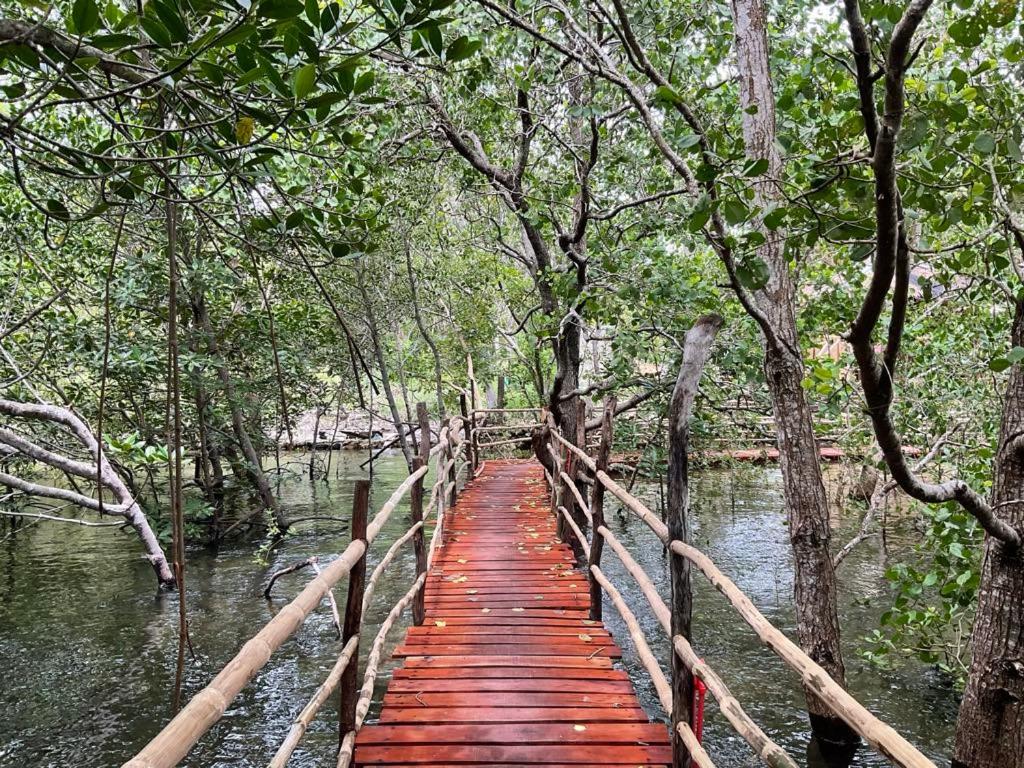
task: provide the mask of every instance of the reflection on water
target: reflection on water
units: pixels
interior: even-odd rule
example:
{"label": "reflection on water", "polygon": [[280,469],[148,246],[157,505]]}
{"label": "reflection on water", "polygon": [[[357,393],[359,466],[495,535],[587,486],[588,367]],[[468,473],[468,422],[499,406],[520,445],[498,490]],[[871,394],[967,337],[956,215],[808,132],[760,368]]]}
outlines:
{"label": "reflection on water", "polygon": [[[154,597],[152,572],[128,533],[39,523],[0,543],[0,767],[69,766],[96,768],[119,765],[153,737],[168,717],[176,644],[176,595]],[[191,632],[198,659],[187,668],[186,693],[193,694],[311,577],[307,571],[282,578],[269,605],[260,594],[267,572],[315,553],[326,559],[345,548],[349,534],[335,522],[308,524],[274,551],[268,568],[254,563],[252,543],[229,544],[215,554],[198,548],[189,552],[187,583]],[[695,539],[776,625],[794,637],[791,603],[792,573],[777,471],[746,469],[740,473],[708,470],[694,480]],[[858,639],[874,627],[887,599],[877,541],[868,541],[851,554],[840,570],[842,623],[850,684],[855,696],[937,761],[949,754],[956,703],[948,688],[926,668],[913,664],[894,672],[880,673],[855,658]],[[293,719],[327,673],[339,648],[326,604],[275,655],[183,765],[194,766],[265,766]],[[720,673],[756,721],[802,763],[808,753],[808,734],[797,680],[751,633],[723,599],[698,576],[694,623],[696,647]],[[281,484],[282,502],[289,517],[323,515],[348,518],[353,480],[366,476],[357,466],[364,456],[341,452],[333,456],[341,471],[326,484],[295,477]],[[609,502],[610,523],[663,590],[667,591],[666,561],[660,544],[640,522],[617,515]],[[758,764],[747,748],[710,705],[704,739],[715,762],[723,768]],[[408,586],[415,566],[410,548],[405,547],[377,592],[366,622],[370,637]],[[337,743],[335,701],[326,705],[289,765],[326,765]],[[667,658],[668,648],[645,602],[609,550],[606,568],[635,608],[659,658]],[[653,687],[642,676],[623,626],[610,608],[605,615],[622,646],[648,712],[659,715]],[[400,455],[378,461],[372,501],[377,508],[406,473]],[[371,564],[408,525],[408,509],[400,507],[373,549]],[[857,756],[858,765],[882,765],[886,762],[865,748]],[[845,540],[858,521],[843,520],[835,538]],[[405,625],[394,630],[392,641],[400,639]],[[336,591],[343,605],[344,584]]]}

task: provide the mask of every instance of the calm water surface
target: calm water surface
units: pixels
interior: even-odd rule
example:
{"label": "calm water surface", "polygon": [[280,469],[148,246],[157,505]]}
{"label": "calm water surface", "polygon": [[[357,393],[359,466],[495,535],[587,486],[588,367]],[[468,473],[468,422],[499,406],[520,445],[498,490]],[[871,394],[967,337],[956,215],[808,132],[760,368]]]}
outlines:
{"label": "calm water surface", "polygon": [[[40,522],[9,538],[0,530],[0,768],[118,766],[144,745],[167,721],[177,639],[177,596],[154,597],[152,572],[131,536],[110,528],[92,529]],[[255,543],[234,543],[214,553],[198,548],[188,552],[187,593],[191,632],[198,660],[188,666],[187,695],[199,690],[260,626],[310,579],[308,570],[281,579],[269,604],[260,594],[268,572],[316,553],[325,561],[345,548],[353,481],[366,475],[358,466],[363,454],[337,452],[329,483],[296,477],[281,483],[282,504],[290,518],[322,514],[343,521],[306,524],[272,553],[269,567],[254,562]],[[775,624],[795,638],[791,606],[792,568],[777,470],[706,471],[695,479],[695,539]],[[857,659],[858,640],[876,626],[887,600],[884,558],[876,541],[868,541],[852,553],[840,570],[840,607],[849,680],[853,694],[940,764],[949,762],[956,699],[940,677],[916,663],[883,674]],[[276,653],[183,766],[265,766],[297,713],[331,668],[339,648],[326,604]],[[695,644],[757,721],[801,763],[821,764],[809,741],[798,681],[756,639],[720,595],[696,574]],[[666,594],[666,561],[659,541],[639,522],[619,514],[609,504],[609,521]],[[333,701],[326,705],[289,765],[306,767],[333,765],[337,716]],[[704,738],[713,759],[723,768],[759,764],[710,704]],[[379,588],[367,620],[370,638],[393,604],[408,588],[414,569],[411,547],[406,547]],[[608,551],[607,570],[635,608],[660,659],[669,649],[643,597]],[[660,716],[654,690],[640,670],[624,627],[609,606],[605,612],[649,713]],[[406,474],[400,455],[377,461],[372,502],[377,508]],[[408,526],[408,508],[399,508],[373,549],[370,566]],[[841,521],[835,539],[843,542],[857,526],[856,514]],[[866,748],[855,757],[858,766],[888,765]],[[392,633],[392,645],[403,636],[404,624]],[[378,679],[378,693],[388,683],[386,673]],[[344,584],[336,591],[343,607]]]}

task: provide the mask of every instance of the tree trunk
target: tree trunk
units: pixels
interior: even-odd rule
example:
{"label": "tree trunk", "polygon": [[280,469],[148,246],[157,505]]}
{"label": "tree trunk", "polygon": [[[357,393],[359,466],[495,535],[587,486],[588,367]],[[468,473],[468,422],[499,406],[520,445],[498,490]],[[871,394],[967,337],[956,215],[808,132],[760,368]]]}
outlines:
{"label": "tree trunk", "polygon": [[[73,434],[87,451],[92,461],[100,463],[98,467],[50,451],[13,432],[3,429],[4,442],[25,456],[63,472],[70,477],[78,477],[88,480],[96,479],[112,493],[119,508],[116,514],[123,516],[138,536],[146,553],[146,558],[153,568],[160,586],[164,588],[174,588],[175,577],[158,540],[145,515],[128,486],[100,450],[98,438],[86,424],[70,409],[48,404],[24,403],[0,399],[0,413],[12,417],[39,420],[55,426],[62,426]],[[65,500],[95,511],[101,510],[99,502],[75,491],[32,483],[0,472],[0,483],[27,493]],[[110,505],[105,505],[104,511],[115,515]]]}
{"label": "tree trunk", "polygon": [[[977,611],[972,634],[972,661],[956,728],[953,768],[1024,768],[1024,596],[1024,555],[1020,549],[1014,550],[993,536],[986,536]],[[1024,498],[1024,457],[1018,439],[1024,432],[1024,367],[1018,363],[1013,365],[1004,401],[998,454],[996,460],[992,505],[1002,519],[1019,531],[1024,529],[1024,504],[1017,500]],[[1012,334],[1013,346],[1024,346],[1024,302],[1017,302]]]}
{"label": "tree trunk", "polygon": [[[774,332],[774,338],[765,338],[765,373],[773,408],[795,568],[795,602],[799,640],[803,649],[841,685],[846,685],[840,642],[835,573],[829,548],[830,532],[828,507],[811,413],[803,390],[804,367],[797,336],[795,291],[780,232],[760,227],[767,241],[756,252],[767,268],[768,278],[763,290],[756,293],[756,302]],[[752,160],[768,159],[768,170],[754,185],[755,203],[764,211],[782,197],[777,180],[783,176],[783,163],[776,144],[775,100],[770,72],[764,0],[732,0],[737,61],[739,72],[743,129],[746,154]],[[812,731],[819,740],[836,743],[857,743],[858,735],[830,711],[811,690],[805,689]]]}
{"label": "tree trunk", "polygon": [[397,434],[399,443],[410,472],[412,471],[412,464],[413,454],[408,444],[404,423],[392,388],[387,365],[379,335],[379,331],[373,307],[365,287],[363,275],[360,271],[358,282],[360,292],[364,302],[367,324],[369,328],[375,356],[381,376],[381,382]]}
{"label": "tree trunk", "polygon": [[282,531],[287,530],[287,522],[282,513],[276,497],[262,468],[260,455],[256,450],[247,431],[243,414],[237,398],[233,382],[225,360],[221,354],[207,309],[201,292],[193,292],[192,306],[196,321],[203,331],[206,338],[208,351],[215,360],[215,367],[229,406],[233,433],[244,460],[243,472],[259,495],[262,505],[272,512],[277,527]]}
{"label": "tree trunk", "polygon": [[412,262],[411,251],[406,243],[405,251],[406,265],[410,288],[410,296],[416,325],[425,342],[430,350],[433,359],[435,392],[439,417],[439,423],[445,423],[447,419],[444,406],[443,385],[443,367],[440,354],[436,343],[426,327],[423,320],[418,298],[417,284]]}

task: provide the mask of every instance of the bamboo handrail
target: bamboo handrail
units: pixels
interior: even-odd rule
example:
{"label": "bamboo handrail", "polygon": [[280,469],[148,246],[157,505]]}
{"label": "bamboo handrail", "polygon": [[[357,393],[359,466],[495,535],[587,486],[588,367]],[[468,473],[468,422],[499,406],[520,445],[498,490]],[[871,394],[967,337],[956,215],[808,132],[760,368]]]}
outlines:
{"label": "bamboo handrail", "polygon": [[[678,635],[673,638],[673,648],[690,671],[704,682],[719,704],[720,710],[736,731],[768,765],[774,768],[798,768],[792,758],[753,721],[716,672],[697,656],[692,647],[686,639]],[[658,593],[654,583],[621,543],[607,527],[602,526],[597,531],[615,552],[628,572],[639,585],[659,623],[667,635],[671,637],[669,608]]]}
{"label": "bamboo handrail", "polygon": [[[293,725],[286,739],[268,768],[282,768],[305,733],[309,723],[322,705],[323,701],[334,689],[357,646],[358,637],[353,637],[346,646],[343,656],[348,655],[343,664],[341,657],[327,679]],[[384,639],[397,618],[415,597],[425,582],[426,574],[421,574],[406,594],[392,609],[375,638],[364,676],[364,682],[356,709],[357,727],[361,726],[369,707],[373,686],[380,660],[380,654]],[[363,606],[364,612],[369,607],[377,582],[402,545],[408,542],[417,531],[425,526],[426,518],[411,526],[400,538],[395,541],[375,568],[364,591]],[[442,480],[433,483],[430,497],[426,506],[428,517],[434,505]],[[351,760],[351,749],[343,749],[338,752],[340,765],[345,754]],[[411,476],[414,481],[418,476]]]}
{"label": "bamboo handrail", "polygon": [[286,737],[269,763],[267,768],[284,768],[295,749],[305,734],[309,725],[320,709],[336,688],[343,672],[352,659],[358,645],[358,637],[352,637],[343,649],[331,671],[310,700],[293,722]]}
{"label": "bamboo handrail", "polygon": [[355,731],[349,731],[345,736],[339,749],[337,759],[337,768],[347,768],[351,763],[353,757],[356,733]]}
{"label": "bamboo handrail", "polygon": [[[379,535],[404,495],[427,474],[429,468],[425,462],[395,489],[367,527],[364,538],[355,540],[243,646],[235,656],[137,755],[124,764],[122,768],[169,768],[178,764],[205,733],[220,719],[231,702],[288,637],[292,635],[339,580],[365,559],[369,546]],[[454,473],[454,483],[445,484],[444,478],[464,452],[467,441],[459,437],[458,429],[467,420],[454,415],[441,429],[438,441],[427,453],[428,458],[436,455],[439,478],[432,488],[426,515],[437,504],[437,518],[428,556],[432,557],[443,527],[445,506],[444,491],[457,483],[462,465]],[[357,634],[349,638],[327,678],[297,717],[270,764],[270,768],[280,768],[285,765],[320,707],[338,684],[358,652]],[[377,636],[364,681],[364,688],[369,684],[371,695],[384,637],[397,618],[425,585],[426,573],[421,572],[408,592],[393,608]],[[401,546],[426,525],[421,519],[393,543],[375,569],[360,604],[365,608],[371,601],[375,586]],[[345,735],[339,751],[339,764],[353,752],[355,732],[351,731]],[[369,705],[368,697],[362,695],[358,701],[360,725]],[[451,455],[448,463],[443,465],[442,451]],[[474,411],[473,426],[477,423]]]}
{"label": "bamboo handrail", "polygon": [[692,762],[699,768],[715,768],[715,765],[688,724],[684,722],[680,722],[677,726],[677,732],[680,736],[689,753]]}
{"label": "bamboo handrail", "polygon": [[421,520],[409,528],[404,535],[394,542],[374,569],[366,584],[363,600],[363,607],[364,615],[370,605],[375,588],[381,576],[387,567],[392,561],[400,548],[412,538],[418,530],[423,529],[425,521]]}
{"label": "bamboo handrail", "polygon": [[[730,602],[763,643],[773,650],[788,666],[799,674],[804,684],[813,691],[840,717],[876,749],[897,764],[911,768],[934,768],[934,764],[890,726],[880,720],[837,684],[816,662],[764,617],[742,591],[718,569],[707,555],[681,541],[669,541],[668,527],[645,505],[597,467],[595,462],[581,449],[564,438],[556,429],[551,429],[551,436],[577,456],[593,472],[596,479],[649,527],[673,551],[693,563]],[[765,760],[778,758],[778,754],[767,744],[756,745],[747,740]],[[704,666],[703,670],[714,676],[713,683],[721,683],[720,678]],[[722,694],[726,695],[728,690],[722,682]],[[552,455],[557,457],[557,452],[549,445]],[[690,669],[699,676],[697,669]]]}
{"label": "bamboo handrail", "polygon": [[535,429],[538,425],[535,423],[530,423],[526,424],[497,424],[489,426],[484,426],[476,427],[475,432],[480,433],[507,431],[526,431]]}
{"label": "bamboo handrail", "polygon": [[409,475],[390,496],[367,527],[367,542],[371,545],[379,534],[399,502],[412,486],[414,482],[428,473],[428,466],[424,466]]}
{"label": "bamboo handrail", "polygon": [[753,721],[717,673],[699,658],[688,641],[679,634],[672,638],[674,651],[693,674],[704,682],[708,689],[719,703],[719,709],[740,736],[744,738],[758,756],[771,768],[797,768],[796,762]]}
{"label": "bamboo handrail", "polygon": [[521,444],[530,440],[530,436],[527,435],[517,438],[496,441],[482,442],[477,441],[477,447],[481,449],[515,444]]}
{"label": "bamboo handrail", "polygon": [[594,565],[589,569],[595,578],[601,585],[620,614],[625,624],[636,649],[638,657],[650,675],[662,707],[666,713],[672,713],[672,691],[666,676],[651,651],[643,632],[635,616],[617,589],[607,578],[598,566]]}
{"label": "bamboo handrail", "polygon": [[566,483],[576,500],[580,508],[588,520],[592,521],[592,514],[589,505],[584,499],[576,484],[570,476],[565,471],[561,471],[560,476]]}
{"label": "bamboo handrail", "polygon": [[560,506],[556,509],[563,517],[572,530],[580,544],[585,555],[589,558],[590,554],[590,546],[586,538],[568,511],[564,506]]}
{"label": "bamboo handrail", "polygon": [[410,589],[397,601],[380,627],[372,645],[368,658],[359,700],[356,709],[356,730],[361,727],[370,706],[374,685],[378,672],[384,645],[388,633],[402,613],[409,605],[425,582],[426,574],[422,573],[417,578]]}
{"label": "bamboo handrail", "polygon": [[307,616],[322,600],[330,588],[353,568],[366,551],[366,543],[356,539],[295,597],[284,607],[250,640],[206,687],[192,698],[182,710],[133,758],[123,764],[123,768],[173,768],[184,758],[195,744],[220,718],[231,702],[256,673],[265,665],[274,651],[301,626]]}
{"label": "bamboo handrail", "polygon": [[764,643],[801,676],[802,682],[828,704],[833,711],[881,753],[899,765],[915,768],[935,768],[934,763],[922,754],[890,726],[880,720],[835,682],[826,672],[762,614],[749,599],[704,553],[681,541],[672,541],[670,547],[673,552],[684,557],[696,566],[731,604]]}
{"label": "bamboo handrail", "polygon": [[640,565],[634,559],[625,547],[606,526],[601,526],[596,531],[613,550],[619,558],[628,573],[634,578],[651,607],[656,618],[667,636],[671,636],[670,624],[671,620],[670,610],[658,592],[656,586]]}
{"label": "bamboo handrail", "polygon": [[543,407],[526,407],[524,408],[479,408],[473,409],[472,413],[475,414],[500,413],[534,413],[542,411]]}

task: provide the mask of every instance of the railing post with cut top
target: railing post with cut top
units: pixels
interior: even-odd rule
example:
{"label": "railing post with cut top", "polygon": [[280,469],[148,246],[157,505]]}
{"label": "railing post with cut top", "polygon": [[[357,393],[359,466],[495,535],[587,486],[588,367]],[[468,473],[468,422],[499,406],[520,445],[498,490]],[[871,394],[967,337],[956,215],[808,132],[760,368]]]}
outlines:
{"label": "railing post with cut top", "polygon": [[[681,366],[669,403],[668,497],[666,522],[670,541],[689,542],[688,523],[688,424],[697,392],[699,380],[716,334],[722,323],[722,317],[709,315],[699,319],[686,335]],[[690,765],[690,754],[678,733],[679,724],[693,725],[694,678],[692,672],[670,645],[673,705],[672,724],[673,768],[685,768]],[[671,594],[671,637],[681,636],[687,640],[691,638],[692,600],[691,569],[689,560],[670,550],[669,555]]]}
{"label": "railing post with cut top", "polygon": [[[426,403],[418,402],[417,407],[420,439],[419,453],[413,460],[413,472],[428,464],[431,444],[430,426]],[[414,526],[424,520],[423,500],[424,494],[424,478],[419,478],[410,489],[411,518]],[[426,571],[425,529],[421,526],[413,535],[413,543],[416,562],[416,572],[417,578]],[[421,588],[412,602],[413,623],[418,626],[422,624],[425,618],[424,589]]]}
{"label": "railing post with cut top", "polygon": [[[590,503],[592,522],[592,531],[588,569],[588,575],[590,587],[590,619],[594,621],[602,621],[602,609],[603,589],[591,570],[593,566],[600,566],[603,551],[604,537],[598,532],[605,524],[603,509],[604,486],[595,474]],[[601,426],[600,443],[595,461],[597,470],[606,472],[608,467],[613,437],[613,418],[617,402],[614,396],[606,398]]]}
{"label": "railing post with cut top", "polygon": [[468,447],[467,451],[473,473],[475,473],[479,464],[479,448],[477,442],[477,435],[475,427],[475,421],[470,419],[470,415],[467,396],[463,391],[459,396],[460,406],[460,410],[463,420],[464,439],[466,440]]}
{"label": "railing post with cut top", "polygon": [[[458,493],[457,482],[458,471],[457,462],[457,450],[455,445],[456,435],[450,428],[449,433],[449,439],[447,452],[448,460],[451,464],[444,482],[446,486],[450,483],[451,487],[449,501],[449,505],[453,507],[456,505]],[[452,422],[448,422],[450,427]]]}
{"label": "railing post with cut top", "polygon": [[[365,550],[350,572],[342,638],[342,647],[351,639],[359,636],[362,620],[362,606],[365,590],[367,554]],[[356,708],[360,692],[357,680],[359,651],[357,638],[355,652],[350,663],[346,666],[339,683],[339,748],[348,733],[356,731]],[[369,480],[358,480],[355,484],[351,524],[352,541],[361,540],[366,544],[370,485]]]}

